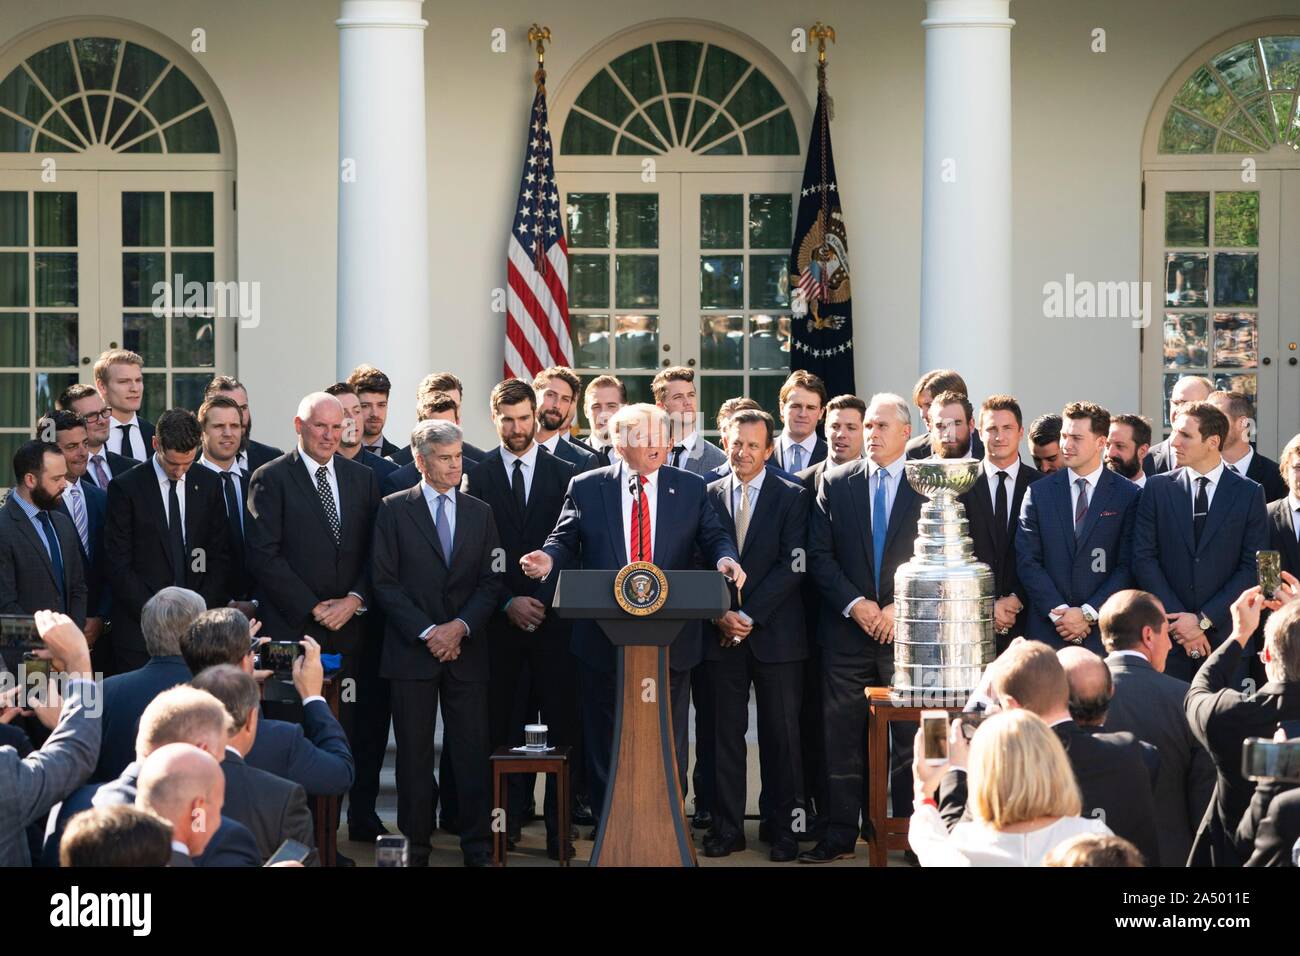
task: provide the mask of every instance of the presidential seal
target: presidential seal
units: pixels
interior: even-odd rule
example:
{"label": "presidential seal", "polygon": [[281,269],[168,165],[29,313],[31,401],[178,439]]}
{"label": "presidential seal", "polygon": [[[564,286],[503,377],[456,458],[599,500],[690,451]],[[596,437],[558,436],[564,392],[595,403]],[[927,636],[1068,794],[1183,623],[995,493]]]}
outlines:
{"label": "presidential seal", "polygon": [[655,613],[664,605],[668,592],[668,582],[664,572],[651,562],[642,561],[630,563],[621,569],[616,577],[614,588],[616,601],[623,610],[634,616],[645,616]]}

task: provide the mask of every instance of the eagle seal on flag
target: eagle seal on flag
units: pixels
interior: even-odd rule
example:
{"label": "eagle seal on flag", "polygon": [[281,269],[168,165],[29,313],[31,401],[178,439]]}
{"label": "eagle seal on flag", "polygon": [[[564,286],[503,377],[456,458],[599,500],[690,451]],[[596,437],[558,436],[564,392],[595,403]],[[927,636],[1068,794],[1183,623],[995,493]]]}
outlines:
{"label": "eagle seal on flag", "polygon": [[792,304],[793,315],[800,318],[810,314],[807,330],[824,329],[838,330],[845,323],[846,315],[821,315],[819,304],[837,304],[849,301],[851,297],[850,274],[846,230],[841,212],[836,210],[830,215],[828,227],[824,229],[820,217],[815,221],[803,238],[796,253],[796,264],[799,276]]}

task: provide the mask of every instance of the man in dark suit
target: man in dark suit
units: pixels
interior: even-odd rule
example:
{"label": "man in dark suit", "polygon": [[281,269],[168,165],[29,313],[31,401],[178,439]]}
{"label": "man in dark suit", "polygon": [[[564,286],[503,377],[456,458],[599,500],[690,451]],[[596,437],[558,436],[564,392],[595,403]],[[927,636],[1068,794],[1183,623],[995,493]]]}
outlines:
{"label": "man in dark suit", "polygon": [[1205,400],[1223,413],[1228,422],[1228,432],[1220,450],[1226,469],[1261,484],[1267,504],[1286,496],[1288,490],[1280,471],[1278,463],[1259,452],[1251,442],[1256,420],[1254,402],[1244,393],[1232,391],[1215,391]]}
{"label": "man in dark suit", "polygon": [[544,450],[571,464],[579,474],[599,466],[596,455],[564,439],[563,434],[571,417],[576,411],[577,396],[581,388],[581,381],[571,369],[559,366],[544,369],[536,375],[532,384],[536,395],[538,427],[535,440]]}
{"label": "man in dark suit", "polygon": [[1004,650],[1012,637],[1024,635],[1027,623],[1028,594],[1019,579],[1016,563],[1016,540],[1017,520],[1027,487],[1045,476],[1024,464],[1019,457],[1020,444],[1024,434],[1022,412],[1018,402],[1010,395],[992,395],[982,403],[979,415],[985,453],[979,477],[971,490],[960,497],[967,517],[976,560],[988,564],[994,575],[994,621],[998,653]]}
{"label": "man in dark suit", "polygon": [[1074,402],[1064,407],[1060,437],[1061,456],[1065,467],[1025,490],[1016,537],[1017,574],[1029,599],[1025,636],[1048,643],[1055,650],[1073,643],[1103,655],[1097,610],[1111,594],[1131,585],[1130,557],[1133,526],[1139,490],[1132,484],[1101,465],[1111,418],[1106,410],[1090,402]]}
{"label": "man in dark suit", "polygon": [[221,480],[207,468],[192,469],[202,442],[202,430],[194,413],[184,409],[170,409],[159,418],[150,462],[117,478],[110,484],[105,539],[106,572],[113,591],[113,647],[119,673],[143,666],[150,658],[139,623],[144,605],[155,592],[172,584],[200,593],[209,607],[223,607],[230,599],[231,544]]}
{"label": "man in dark suit", "polygon": [[[523,743],[523,727],[511,725],[518,698],[525,693],[525,668],[539,701],[542,721],[549,727],[549,742],[577,747],[580,743],[576,665],[568,648],[572,625],[556,617],[536,595],[542,587],[524,574],[518,562],[522,555],[542,546],[559,517],[568,485],[576,473],[574,467],[559,457],[542,452],[534,440],[537,424],[536,399],[531,384],[511,378],[494,387],[490,400],[493,421],[502,443],[469,472],[466,493],[487,503],[498,524],[505,551],[504,588],[487,626],[490,665],[489,700],[492,748]],[[557,860],[563,836],[558,829],[556,783],[553,776],[546,777],[545,813],[548,853]],[[514,774],[508,806],[514,809],[514,818],[508,821],[509,833],[518,838],[521,812],[527,800],[523,785],[532,777]]]}
{"label": "man in dark suit", "polygon": [[212,472],[220,482],[225,516],[229,531],[231,560],[229,579],[232,606],[248,617],[256,617],[253,593],[253,582],[248,569],[245,527],[248,522],[248,477],[240,470],[238,462],[242,442],[243,428],[240,409],[230,394],[217,391],[201,405],[197,416],[203,433],[202,450],[197,463]]}
{"label": "man in dark suit", "polygon": [[[460,426],[460,392],[448,393],[427,390],[423,382],[417,404],[417,421],[445,420]],[[422,476],[412,458],[408,445],[392,455],[391,460],[400,467],[382,479],[381,490],[383,496],[415,487],[422,481]],[[486,452],[468,442],[462,441],[462,460],[466,470],[481,461]],[[433,376],[426,377],[425,382],[451,375],[451,373],[438,373]]]}
{"label": "man in dark suit", "polygon": [[1250,867],[1280,867],[1295,866],[1296,847],[1300,842],[1300,790],[1292,789],[1277,795],[1270,802],[1258,827],[1252,853],[1244,865]]}
{"label": "man in dark suit", "polygon": [[791,373],[780,389],[778,399],[783,429],[775,444],[772,462],[792,475],[825,459],[827,455],[827,444],[817,433],[817,427],[822,417],[828,396],[825,384],[819,377],[801,368]]}
{"label": "man in dark suit", "polygon": [[[726,426],[732,415],[741,410],[762,410],[761,405],[751,398],[738,396],[727,399],[719,407],[716,420],[719,437],[719,444],[724,455],[727,453],[726,442]],[[787,481],[802,482],[800,477],[785,470],[774,461],[775,450],[779,445],[779,439],[774,439],[774,455],[765,463],[765,468]],[[702,475],[708,483],[730,476],[731,472],[730,460],[725,460],[717,467]],[[825,458],[808,468],[819,469],[825,468],[828,460]]]}
{"label": "man in dark suit", "polygon": [[608,433],[607,424],[611,416],[627,403],[627,392],[625,384],[614,375],[601,375],[594,378],[587,384],[584,394],[584,412],[590,428],[587,442],[581,444],[597,456],[598,467],[608,467],[612,462],[613,441]]}
{"label": "man in dark suit", "polygon": [[729,420],[727,442],[732,474],[709,485],[709,497],[719,521],[736,539],[748,586],[734,596],[732,606],[706,632],[705,655],[713,697],[715,781],[712,790],[713,829],[704,842],[705,856],[722,857],[745,848],[744,819],[747,767],[745,738],[751,684],[756,694],[760,756],[773,862],[792,862],[799,852],[794,825],[802,776],[799,717],[807,643],[801,595],[803,564],[797,560],[805,548],[809,494],[801,485],[771,476],[764,467],[773,450],[774,422],[766,412],[745,409]]}
{"label": "man in dark suit", "polygon": [[1267,509],[1269,515],[1270,541],[1269,548],[1280,552],[1282,570],[1300,578],[1300,433],[1289,441],[1282,451],[1279,471],[1284,477],[1289,490],[1288,495],[1271,503]]}
{"label": "man in dark suit", "polygon": [[232,665],[220,665],[204,670],[192,680],[192,685],[213,695],[223,704],[231,718],[233,729],[227,738],[225,757],[220,764],[225,780],[223,813],[251,830],[263,861],[267,860],[287,838],[314,848],[314,831],[304,789],[298,784],[247,764],[244,759],[253,746],[258,730],[260,696],[255,679]]}
{"label": "man in dark suit", "polygon": [[138,415],[143,399],[143,358],[137,354],[125,349],[110,349],[100,355],[93,367],[95,387],[112,412],[109,431],[105,444],[109,451],[140,463],[146,462],[152,454],[154,425]]}
{"label": "man in dark suit", "polygon": [[1224,640],[1231,624],[1230,604],[1257,579],[1255,552],[1268,548],[1268,521],[1261,486],[1228,470],[1219,451],[1229,428],[1227,418],[1208,401],[1185,404],[1174,420],[1174,431],[1170,439],[1176,467],[1149,479],[1139,502],[1133,542],[1133,569],[1139,586],[1157,596],[1171,619],[1171,635],[1175,643],[1165,670],[1173,676],[1189,680],[1213,648]]}
{"label": "man in dark suit", "polygon": [[126,806],[98,809],[88,808],[68,827],[66,837],[56,851],[52,865],[70,868],[134,867],[164,867],[170,865],[192,865],[186,855],[183,862],[176,862],[181,855],[171,846],[172,830],[170,824],[153,813]]}
{"label": "man in dark suit", "polygon": [[393,718],[398,750],[398,826],[412,843],[411,864],[427,866],[433,825],[434,720],[440,701],[456,784],[461,848],[467,866],[490,866],[489,727],[488,679],[490,634],[487,623],[498,603],[501,581],[497,527],[489,505],[459,491],[462,465],[460,428],[449,422],[429,421],[416,426],[411,439],[424,480],[418,487],[385,498],[375,523],[372,573],[376,597],[387,618],[381,674],[392,681]]}
{"label": "man in dark suit", "polygon": [[246,481],[259,467],[283,455],[282,449],[251,439],[251,413],[247,388],[234,377],[226,375],[216,375],[203,392],[205,403],[222,394],[234,401],[239,411],[242,427],[239,450],[236,459],[236,465]]}
{"label": "man in dark suit", "polygon": [[[906,447],[906,457],[910,459],[927,457],[933,454],[931,432],[932,428],[931,409],[934,398],[945,392],[955,392],[969,398],[969,391],[964,379],[959,373],[951,369],[934,369],[923,374],[913,386],[912,401],[920,414],[925,429],[909,441]],[[985,456],[979,433],[971,430],[969,456],[978,459]]]}
{"label": "man in dark suit", "polygon": [[973,407],[964,391],[949,390],[937,393],[931,403],[929,419],[930,424],[929,447],[914,447],[907,457],[914,459],[930,457],[957,458],[977,458],[977,451],[982,455],[983,451],[973,417]]}
{"label": "man in dark suit", "polygon": [[[21,615],[47,609],[66,613],[79,627],[86,619],[88,595],[77,532],[71,520],[56,508],[65,485],[66,461],[58,446],[50,442],[30,441],[20,445],[13,458],[14,485],[0,516],[0,613]],[[18,660],[8,650],[4,664],[17,674]]]}
{"label": "man in dark suit", "polygon": [[142,763],[137,784],[136,806],[161,818],[171,825],[172,866],[194,867],[194,858],[204,853],[212,836],[221,825],[226,784],[221,765],[213,756],[188,743],[169,743],[153,751]]}
{"label": "man in dark suit", "polygon": [[1100,625],[1108,656],[1105,660],[1114,688],[1103,714],[1105,730],[1130,732],[1139,739],[1158,748],[1161,767],[1154,788],[1160,866],[1186,866],[1195,831],[1208,806],[1216,777],[1208,754],[1192,734],[1182,706],[1189,684],[1163,672],[1171,645],[1165,609],[1153,595],[1137,590],[1122,590],[1111,597],[1101,608]]}
{"label": "man in dark suit", "polygon": [[[863,688],[890,685],[893,675],[894,577],[897,567],[911,558],[923,498],[906,481],[904,450],[910,434],[910,412],[904,398],[883,392],[872,397],[863,425],[868,458],[831,469],[825,474],[810,516],[808,554],[810,573],[823,591],[819,635],[822,645],[823,701],[828,783],[829,821],[824,838],[798,859],[816,864],[853,856],[861,828],[866,760],[865,746],[868,705]],[[891,728],[891,774],[895,816],[908,813],[907,785],[913,729],[897,721]]]}
{"label": "man in dark suit", "polygon": [[106,444],[111,429],[112,411],[98,391],[90,385],[77,383],[69,386],[59,395],[58,408],[71,412],[84,422],[86,428],[88,455],[86,481],[105,491],[112,478],[141,463],[109,451]]}
{"label": "man in dark suit", "polygon": [[[1190,375],[1180,377],[1173,385],[1169,399],[1169,413],[1168,420],[1172,423],[1184,406],[1193,402],[1205,401],[1215,389],[1212,381],[1204,376]],[[1173,460],[1173,454],[1169,438],[1151,446],[1143,461],[1142,470],[1148,477],[1172,470],[1176,465]]]}
{"label": "man in dark suit", "polygon": [[345,382],[354,389],[360,404],[361,433],[357,436],[363,449],[381,458],[392,455],[398,451],[398,447],[384,437],[383,432],[386,423],[391,383],[389,377],[374,366],[364,364],[355,368]]}
{"label": "man in dark suit", "polygon": [[1107,468],[1130,480],[1140,489],[1145,487],[1147,476],[1141,467],[1151,444],[1151,424],[1144,417],[1132,414],[1113,415],[1108,435],[1104,461]]}
{"label": "man in dark suit", "polygon": [[670,424],[670,439],[673,443],[667,464],[704,476],[727,461],[727,456],[715,445],[703,438],[698,429],[697,395],[694,369],[683,366],[664,368],[654,377],[651,386],[656,405],[667,413]]}
{"label": "man in dark suit", "polygon": [[203,597],[195,592],[170,585],[157,592],[145,603],[141,617],[141,628],[149,659],[143,667],[108,678],[103,684],[103,741],[95,770],[91,777],[92,783],[115,779],[135,757],[137,737],[141,716],[155,697],[164,690],[189,681],[192,675],[181,654],[180,640],[193,621],[206,610]]}
{"label": "man in dark suit", "polygon": [[[294,423],[300,443],[294,450],[256,471],[250,483],[246,532],[249,566],[259,601],[258,616],[263,623],[262,635],[281,640],[312,636],[327,653],[343,654],[339,679],[356,678],[356,660],[364,635],[362,619],[370,600],[369,563],[374,515],[379,500],[378,485],[373,470],[337,456],[344,420],[343,409],[337,398],[319,391],[302,399]],[[342,701],[340,719],[352,742],[354,702]]]}
{"label": "man in dark suit", "polygon": [[400,467],[389,458],[380,457],[363,447],[361,440],[364,417],[359,398],[353,386],[345,382],[339,382],[326,388],[325,392],[339,399],[344,411],[344,426],[337,455],[365,465],[376,473],[376,478],[382,487],[386,479]]}
{"label": "man in dark suit", "polygon": [[1036,470],[1044,474],[1050,474],[1064,468],[1060,446],[1060,435],[1062,424],[1062,417],[1058,414],[1053,413],[1039,416],[1031,422],[1028,435],[1032,461]]}
{"label": "man in dark suit", "polygon": [[[1209,753],[1215,765],[1217,776],[1213,800],[1198,830],[1188,864],[1195,866],[1238,866],[1243,862],[1235,837],[1238,826],[1249,805],[1256,785],[1241,773],[1243,741],[1249,737],[1272,738],[1280,722],[1300,719],[1300,600],[1265,601],[1257,585],[1244,590],[1231,606],[1232,630],[1195,675],[1185,701],[1185,711],[1192,731]],[[1263,658],[1269,681],[1252,694],[1244,694],[1232,685],[1244,652],[1266,606],[1273,611],[1264,630]]]}
{"label": "man in dark suit", "polygon": [[[612,416],[608,424],[620,463],[580,475],[571,482],[561,514],[543,548],[524,555],[519,562],[528,577],[547,582],[538,599],[549,601],[564,568],[618,569],[635,560],[651,560],[664,571],[696,569],[698,551],[709,565],[743,586],[744,577],[735,547],[710,506],[704,480],[679,469],[663,469],[670,447],[665,414],[654,405],[632,404]],[[571,650],[579,659],[589,796],[598,814],[606,796],[613,742],[616,652],[594,621],[574,622]],[[689,673],[702,660],[702,629],[687,626],[674,642],[669,653],[670,694],[680,785],[685,793]]]}

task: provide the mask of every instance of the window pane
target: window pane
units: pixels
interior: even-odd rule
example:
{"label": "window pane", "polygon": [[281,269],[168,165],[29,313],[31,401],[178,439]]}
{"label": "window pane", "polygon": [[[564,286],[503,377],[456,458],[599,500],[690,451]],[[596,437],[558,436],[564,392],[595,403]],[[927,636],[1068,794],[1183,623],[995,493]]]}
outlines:
{"label": "window pane", "polygon": [[700,303],[703,308],[743,308],[743,256],[737,255],[729,256],[702,256],[700,270]]}
{"label": "window pane", "polygon": [[1300,89],[1300,36],[1275,36],[1260,39],[1272,87],[1276,89]]}
{"label": "window pane", "polygon": [[784,101],[780,94],[768,79],[756,69],[747,78],[727,105],[727,110],[738,124],[743,125],[783,105]]}
{"label": "window pane", "polygon": [[1257,400],[1258,384],[1257,375],[1253,373],[1230,373],[1215,373],[1212,377],[1216,390],[1229,391],[1237,391],[1245,394],[1253,403]]}
{"label": "window pane", "polygon": [[176,192],[171,194],[171,215],[172,245],[181,246],[212,246],[214,242],[213,213],[213,194],[209,192]]}
{"label": "window pane", "polygon": [[[0,374],[0,426],[13,427],[28,427],[31,423],[29,387],[30,378],[28,372]],[[13,474],[11,470],[2,480],[8,482]]]}
{"label": "window pane", "polygon": [[165,245],[164,214],[164,194],[160,192],[123,192],[122,197],[122,245],[128,247],[159,247]]}
{"label": "window pane", "polygon": [[571,155],[606,155],[611,153],[617,132],[580,113],[571,112],[566,120],[561,143],[561,152]]}
{"label": "window pane", "polygon": [[1164,153],[1184,154],[1209,152],[1213,147],[1216,131],[1214,127],[1198,121],[1176,109],[1171,109],[1167,115],[1160,137],[1159,152]]}
{"label": "window pane", "polygon": [[144,105],[156,119],[159,124],[163,124],[202,103],[203,98],[194,85],[184,73],[173,66]]}
{"label": "window pane", "polygon": [[700,316],[700,365],[701,369],[736,370],[743,368],[744,320],[743,315],[712,314]]}
{"label": "window pane", "polygon": [[1257,246],[1259,226],[1259,192],[1221,192],[1215,194],[1215,246]]}
{"label": "window pane", "polygon": [[657,308],[659,304],[659,261],[657,256],[649,255],[617,255],[616,260],[616,308]]}
{"label": "window pane", "polygon": [[705,61],[699,89],[701,95],[716,103],[721,103],[735,85],[749,65],[743,58],[721,47],[709,46],[705,56]]}
{"label": "window pane", "polygon": [[657,248],[659,243],[659,222],[658,218],[659,196],[650,192],[637,194],[619,193],[616,197],[617,220],[616,243],[620,248],[639,248],[648,249]]}
{"label": "window pane", "polygon": [[571,333],[573,341],[575,367],[603,369],[611,367],[611,341],[609,329],[609,316],[605,314],[578,314],[570,316]]}
{"label": "window pane", "polygon": [[36,289],[35,304],[39,307],[76,307],[78,303],[78,253],[35,253],[35,277]]}
{"label": "window pane", "polygon": [[19,191],[15,192],[0,192],[0,246],[15,246],[24,247],[28,245],[27,213],[27,193]]}
{"label": "window pane", "polygon": [[0,313],[0,367],[25,367],[29,365],[30,358],[29,347],[29,316],[25,313]]}
{"label": "window pane", "polygon": [[701,249],[739,248],[743,246],[744,211],[743,206],[744,197],[740,194],[719,194],[715,195],[702,195],[700,199],[701,233]]}
{"label": "window pane", "polygon": [[23,68],[15,68],[0,83],[0,105],[36,125],[52,104]]}
{"label": "window pane", "polygon": [[78,382],[78,374],[74,372],[36,372],[35,377],[35,408],[42,413],[52,409],[58,396],[69,386]]}
{"label": "window pane", "polygon": [[54,192],[36,191],[34,197],[35,245],[41,247],[75,247],[77,243],[77,194],[73,192]]}
{"label": "window pane", "polygon": [[1166,305],[1185,306],[1204,306],[1207,302],[1208,255],[1204,253],[1166,253]]}
{"label": "window pane", "polygon": [[569,193],[566,206],[568,222],[568,244],[570,248],[604,248],[610,245],[609,193]]}
{"label": "window pane", "polygon": [[569,305],[574,308],[608,308],[610,304],[609,257],[604,255],[574,255],[569,257]]}
{"label": "window pane", "polygon": [[139,414],[150,421],[156,421],[159,415],[168,408],[173,407],[167,391],[167,377],[165,373],[148,373],[143,376],[144,388],[143,400]]}
{"label": "window pane", "polygon": [[77,314],[62,314],[38,313],[35,318],[36,326],[36,366],[76,366],[79,358],[79,342],[78,337],[79,323]]}
{"label": "window pane", "polygon": [[788,370],[791,330],[791,316],[751,315],[750,320],[749,359],[749,368],[759,370]]}
{"label": "window pane", "polygon": [[1214,364],[1221,367],[1242,368],[1254,368],[1258,363],[1257,315],[1252,312],[1234,312],[1230,313],[1214,313]]}
{"label": "window pane", "polygon": [[790,194],[752,194],[749,200],[749,242],[752,249],[789,249],[792,241],[792,203]]}
{"label": "window pane", "polygon": [[117,55],[122,44],[120,40],[100,37],[78,38],[73,41],[84,86],[89,90],[94,89],[107,90],[111,88]]}
{"label": "window pane", "polygon": [[1263,88],[1263,81],[1257,60],[1253,40],[1237,45],[1215,58],[1212,63],[1232,91],[1240,98],[1244,99]]}
{"label": "window pane", "polygon": [[693,90],[702,48],[702,43],[687,41],[666,41],[657,44],[660,61],[662,66],[666,85],[670,93],[688,93]]}
{"label": "window pane", "polygon": [[69,44],[65,41],[50,46],[30,57],[27,62],[36,76],[56,100],[61,100],[77,92],[79,88],[74,70]]}
{"label": "window pane", "polygon": [[[10,433],[0,434],[0,461],[11,462],[19,447],[31,437],[25,433]],[[8,401],[9,391],[4,385],[0,383],[0,407]],[[4,487],[13,481],[11,469],[6,475],[0,478],[0,487]]]}
{"label": "window pane", "polygon": [[1233,306],[1238,305],[1252,306],[1257,304],[1258,253],[1215,253],[1215,272],[1215,305]]}
{"label": "window pane", "polygon": [[739,375],[700,375],[695,379],[699,394],[698,404],[700,424],[708,430],[716,431],[716,426],[718,409],[725,400],[745,394],[744,376]]}
{"label": "window pane", "polygon": [[575,101],[575,105],[617,126],[632,112],[633,105],[608,73],[602,69],[587,85]]}
{"label": "window pane", "polygon": [[626,388],[628,403],[646,403],[653,404],[653,393],[651,385],[653,379],[653,375],[630,375],[619,373],[618,377]]}
{"label": "window pane", "polygon": [[1171,192],[1166,194],[1165,211],[1165,244],[1169,246],[1180,246],[1203,247],[1209,244],[1208,212],[1209,192]]}
{"label": "window pane", "polygon": [[765,375],[750,376],[749,389],[749,396],[760,404],[763,409],[774,417],[779,432],[781,425],[779,405],[779,392],[785,376]]}
{"label": "window pane", "polygon": [[164,130],[168,151],[172,153],[215,153],[220,151],[218,134],[209,110],[206,108]]}
{"label": "window pane", "polygon": [[129,42],[125,46],[117,87],[117,90],[136,100],[140,100],[167,65],[167,61],[152,51]]}
{"label": "window pane", "polygon": [[122,282],[122,305],[126,307],[153,307],[154,301],[161,294],[154,289],[160,284],[166,285],[168,281],[165,276],[165,254],[161,252],[129,252],[122,254],[123,271]]}
{"label": "window pane", "polygon": [[659,317],[654,315],[621,315],[615,319],[615,350],[616,368],[654,369],[658,366],[659,337]]}
{"label": "window pane", "polygon": [[197,412],[203,401],[204,390],[213,377],[207,373],[178,373],[173,375],[173,396],[171,407],[185,408]]}
{"label": "window pane", "polygon": [[1188,80],[1175,98],[1174,103],[1218,125],[1234,107],[1233,101],[1214,76],[1207,68],[1201,67]]}
{"label": "window pane", "polygon": [[[123,316],[123,347],[140,355],[143,359],[146,367],[166,367],[166,357],[165,321],[163,317],[144,314],[131,314]],[[146,398],[149,393],[146,387]]]}
{"label": "window pane", "polygon": [[1209,360],[1207,318],[1204,314],[1166,313],[1164,327],[1164,366],[1170,369],[1206,369]]}
{"label": "window pane", "polygon": [[214,361],[215,319],[205,316],[183,316],[172,318],[172,363],[174,367],[213,367]]}
{"label": "window pane", "polygon": [[[210,308],[214,306],[209,300],[207,284],[214,281],[214,253],[173,253],[172,258],[172,267],[170,281],[174,283],[176,275],[181,275],[185,284],[196,282],[203,284],[202,296],[204,308]],[[184,293],[187,303],[191,298],[191,290],[187,288]]]}
{"label": "window pane", "polygon": [[785,308],[789,306],[789,286],[787,273],[789,260],[789,255],[753,255],[749,257],[750,274],[749,307],[762,309],[775,308]]}
{"label": "window pane", "polygon": [[1163,390],[1164,397],[1162,418],[1163,424],[1166,428],[1171,425],[1170,416],[1170,397],[1174,386],[1180,377],[1182,377],[1182,373],[1167,373],[1164,375]]}
{"label": "window pane", "polygon": [[28,282],[28,257],[26,253],[0,252],[0,307],[25,307],[29,305]]}
{"label": "window pane", "polygon": [[610,66],[639,103],[662,93],[651,47],[647,44],[622,55],[611,61]]}
{"label": "window pane", "polygon": [[797,133],[789,110],[785,110],[756,125],[744,133],[747,148],[750,155],[794,155],[799,153],[799,142]]}

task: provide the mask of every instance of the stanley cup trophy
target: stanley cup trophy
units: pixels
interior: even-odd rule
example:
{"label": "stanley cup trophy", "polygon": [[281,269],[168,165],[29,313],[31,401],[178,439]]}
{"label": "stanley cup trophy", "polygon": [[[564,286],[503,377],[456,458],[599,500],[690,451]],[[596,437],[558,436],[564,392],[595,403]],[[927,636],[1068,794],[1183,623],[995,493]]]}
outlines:
{"label": "stanley cup trophy", "polygon": [[914,489],[929,499],[921,510],[913,559],[897,568],[895,578],[895,667],[891,690],[894,699],[933,701],[938,706],[959,706],[980,680],[983,669],[995,656],[993,615],[994,583],[991,568],[975,560],[964,506],[956,499],[976,484],[981,463],[976,460],[931,458],[907,461],[906,478]]}

